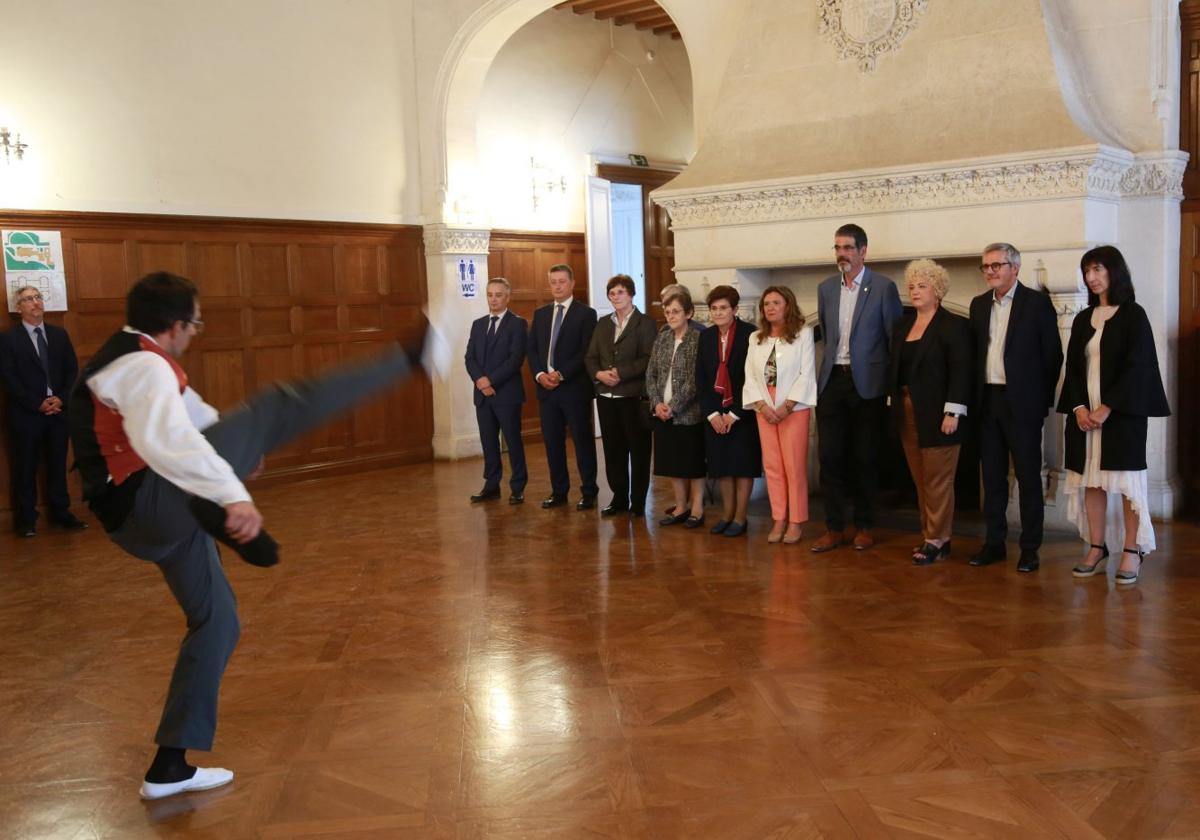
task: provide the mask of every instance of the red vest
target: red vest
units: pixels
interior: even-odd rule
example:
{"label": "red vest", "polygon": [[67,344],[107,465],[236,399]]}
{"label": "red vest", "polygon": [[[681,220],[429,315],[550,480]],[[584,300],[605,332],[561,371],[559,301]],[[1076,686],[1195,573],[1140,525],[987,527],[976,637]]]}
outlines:
{"label": "red vest", "polygon": [[[104,404],[93,393],[94,413],[94,435],[114,485],[120,485],[132,474],[146,468],[147,464],[133,449],[123,427],[123,419],[120,413]],[[188,381],[187,374],[175,359],[149,338],[139,334],[138,350],[156,353],[168,362],[176,376],[181,395],[186,388]]]}

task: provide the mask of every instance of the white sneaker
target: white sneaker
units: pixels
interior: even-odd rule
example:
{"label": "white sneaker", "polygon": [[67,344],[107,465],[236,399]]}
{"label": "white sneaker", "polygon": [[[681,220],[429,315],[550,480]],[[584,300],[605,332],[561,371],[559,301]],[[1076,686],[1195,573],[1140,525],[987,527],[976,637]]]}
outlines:
{"label": "white sneaker", "polygon": [[234,776],[233,772],[223,768],[197,768],[195,773],[191,778],[179,782],[167,783],[159,783],[143,782],[140,791],[141,798],[145,800],[154,800],[189,791],[199,791],[211,789],[225,785],[231,782]]}

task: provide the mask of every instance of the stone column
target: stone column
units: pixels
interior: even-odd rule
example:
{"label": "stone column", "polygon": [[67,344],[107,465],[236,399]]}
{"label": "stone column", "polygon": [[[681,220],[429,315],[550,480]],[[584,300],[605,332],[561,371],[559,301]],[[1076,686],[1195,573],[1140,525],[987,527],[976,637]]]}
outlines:
{"label": "stone column", "polygon": [[490,229],[472,228],[435,223],[424,226],[424,238],[430,321],[444,333],[454,352],[449,380],[433,379],[434,428],[433,445],[435,457],[452,460],[480,455],[481,449],[475,417],[471,382],[461,361],[464,356],[471,322],[486,313],[487,261],[490,237]]}

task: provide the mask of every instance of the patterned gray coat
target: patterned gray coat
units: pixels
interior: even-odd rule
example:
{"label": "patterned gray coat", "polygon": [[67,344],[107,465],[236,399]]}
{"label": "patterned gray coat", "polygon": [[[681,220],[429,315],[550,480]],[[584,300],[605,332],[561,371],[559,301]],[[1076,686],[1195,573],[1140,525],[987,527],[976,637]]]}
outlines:
{"label": "patterned gray coat", "polygon": [[703,419],[696,388],[697,359],[699,343],[699,332],[688,329],[677,351],[674,346],[675,336],[670,330],[664,330],[657,335],[646,371],[646,389],[651,409],[663,401],[668,375],[672,384],[672,398],[668,404],[673,413],[672,422],[677,425],[692,425],[700,423]]}

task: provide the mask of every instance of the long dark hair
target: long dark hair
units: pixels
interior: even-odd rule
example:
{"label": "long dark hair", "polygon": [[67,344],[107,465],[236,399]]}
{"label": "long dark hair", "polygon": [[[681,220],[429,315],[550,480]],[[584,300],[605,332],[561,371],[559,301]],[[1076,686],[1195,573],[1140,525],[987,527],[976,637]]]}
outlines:
{"label": "long dark hair", "polygon": [[[1101,265],[1108,271],[1109,285],[1107,295],[1109,305],[1116,306],[1135,301],[1135,293],[1130,272],[1124,257],[1116,247],[1106,245],[1093,248],[1084,254],[1080,262],[1081,273],[1086,279],[1086,271],[1090,266]],[[1096,306],[1100,304],[1100,297],[1088,289],[1088,306]]]}

